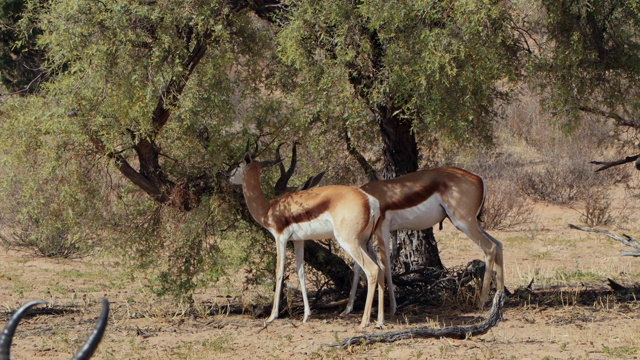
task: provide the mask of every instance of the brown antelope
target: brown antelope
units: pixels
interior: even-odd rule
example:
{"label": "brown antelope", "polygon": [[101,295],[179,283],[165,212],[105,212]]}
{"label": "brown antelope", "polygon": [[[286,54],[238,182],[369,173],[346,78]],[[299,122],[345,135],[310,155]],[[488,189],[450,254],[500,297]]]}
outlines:
{"label": "brown antelope", "polygon": [[367,278],[368,289],[364,312],[360,326],[364,328],[368,325],[372,308],[374,293],[377,287],[379,295],[378,312],[378,325],[382,326],[384,318],[383,298],[384,276],[374,257],[369,253],[368,244],[379,215],[378,200],[356,187],[337,185],[319,187],[287,193],[273,200],[267,200],[260,186],[260,178],[261,170],[276,163],[255,161],[247,154],[243,162],[231,173],[230,182],[234,184],[241,184],[245,200],[252,217],[261,225],[271,232],[276,242],[277,265],[276,270],[276,286],[272,311],[267,322],[271,322],[278,316],[279,304],[285,266],[286,244],[288,240],[293,240],[296,259],[296,267],[304,302],[304,323],[309,319],[310,311],[304,277],[303,254],[303,240],[335,238],[340,245],[364,271]]}
{"label": "brown antelope", "polygon": [[[449,166],[419,171],[388,180],[375,180],[364,185],[360,188],[374,197],[379,201],[381,214],[375,230],[381,256],[382,266],[387,280],[391,315],[397,310],[391,274],[390,253],[390,231],[401,230],[423,230],[431,227],[448,217],[455,226],[475,242],[484,251],[486,265],[482,289],[478,305],[481,310],[488,299],[494,263],[496,267],[497,290],[501,292],[504,288],[503,261],[503,248],[501,243],[486,232],[479,224],[478,217],[484,202],[485,187],[481,177],[459,168]],[[356,264],[354,268],[354,276],[349,301],[344,315],[352,311],[360,270]]]}
{"label": "brown antelope", "polygon": [[[105,332],[108,320],[109,310],[109,303],[107,299],[103,297],[101,314],[94,330],[88,339],[85,343],[72,358],[74,360],[90,359],[97,348]],[[25,304],[14,313],[7,323],[0,336],[0,360],[10,360],[10,348],[18,323],[23,316],[34,306],[47,303],[42,300],[35,300]]]}

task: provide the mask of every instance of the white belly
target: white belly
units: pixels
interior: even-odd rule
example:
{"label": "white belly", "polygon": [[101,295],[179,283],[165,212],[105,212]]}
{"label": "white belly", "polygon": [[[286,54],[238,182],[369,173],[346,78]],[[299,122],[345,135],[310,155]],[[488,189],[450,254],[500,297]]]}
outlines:
{"label": "white belly", "polygon": [[386,216],[389,221],[390,227],[389,231],[402,230],[422,230],[434,226],[447,216],[441,204],[440,195],[436,194],[425,201],[413,207],[405,209],[387,211]]}
{"label": "white belly", "polygon": [[286,237],[290,240],[318,240],[334,238],[334,232],[333,219],[326,213],[311,221],[291,224],[283,232],[290,236]]}

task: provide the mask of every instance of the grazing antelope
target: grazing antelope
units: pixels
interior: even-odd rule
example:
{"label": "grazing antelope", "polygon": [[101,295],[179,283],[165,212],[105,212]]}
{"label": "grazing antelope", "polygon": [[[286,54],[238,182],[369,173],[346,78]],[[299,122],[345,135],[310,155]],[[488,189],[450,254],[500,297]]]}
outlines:
{"label": "grazing antelope", "polygon": [[[103,297],[101,314],[94,330],[86,342],[78,351],[71,360],[82,360],[91,358],[103,336],[107,326],[109,311],[109,303],[107,299]],[[0,336],[0,360],[10,360],[10,348],[15,331],[20,320],[27,312],[31,307],[42,304],[47,304],[42,300],[35,300],[25,304],[14,313],[7,323]]]}
{"label": "grazing antelope", "polygon": [[379,293],[378,314],[378,325],[382,326],[384,318],[383,298],[384,276],[376,261],[369,253],[368,243],[380,214],[378,200],[355,187],[338,185],[319,187],[287,193],[273,200],[267,200],[260,186],[261,170],[277,163],[254,161],[248,153],[241,164],[231,174],[230,183],[242,185],[244,197],[252,217],[261,225],[271,232],[276,241],[277,266],[276,271],[276,286],[272,311],[267,321],[272,322],[278,315],[281,290],[285,265],[286,245],[288,240],[293,240],[296,259],[296,267],[304,302],[304,323],[309,319],[310,311],[304,277],[303,255],[304,251],[303,240],[335,238],[340,245],[364,271],[367,277],[368,289],[364,312],[360,326],[364,329],[369,323],[376,284]]}
{"label": "grazing antelope", "polygon": [[[388,180],[376,180],[363,185],[361,189],[379,200],[381,217],[376,226],[375,233],[380,250],[383,269],[387,280],[391,315],[397,310],[391,274],[390,253],[390,231],[401,230],[423,230],[431,227],[448,217],[454,225],[476,243],[484,251],[486,265],[482,289],[478,306],[482,309],[489,296],[491,278],[494,264],[496,268],[497,289],[501,292],[504,288],[503,261],[503,248],[501,243],[486,232],[479,224],[478,217],[484,202],[485,194],[485,187],[481,177],[460,168],[446,166],[414,172]],[[352,311],[360,270],[356,264],[354,268],[354,276],[349,301],[345,313]]]}

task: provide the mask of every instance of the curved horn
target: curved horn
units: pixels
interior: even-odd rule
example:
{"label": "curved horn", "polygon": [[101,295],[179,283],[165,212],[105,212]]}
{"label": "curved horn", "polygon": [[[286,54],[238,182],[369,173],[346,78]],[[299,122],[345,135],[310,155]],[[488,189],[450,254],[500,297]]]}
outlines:
{"label": "curved horn", "polygon": [[42,300],[35,300],[29,302],[25,304],[16,311],[11,317],[0,335],[0,360],[10,360],[10,349],[15,331],[19,321],[26,313],[31,307],[42,304],[46,304],[46,302]]}
{"label": "curved horn", "polygon": [[276,154],[276,161],[280,161],[280,177],[277,181],[275,187],[275,194],[280,195],[287,191],[288,187],[288,183],[294,172],[297,162],[297,151],[296,147],[300,144],[297,140],[293,142],[292,149],[292,153],[291,160],[289,168],[285,172],[285,168],[279,152],[280,147],[284,144],[277,145]]}
{"label": "curved horn", "polygon": [[295,149],[296,143],[294,143],[292,151],[293,151],[292,165],[287,172],[284,165],[283,160],[280,154],[280,149],[284,144],[283,142],[276,147],[276,161],[278,165],[280,173],[280,177],[278,178],[274,187],[275,195],[278,196],[286,192],[287,188],[287,184],[289,180],[293,173],[293,168],[295,168],[295,157],[296,151]]}
{"label": "curved horn", "polygon": [[81,360],[88,359],[92,356],[99,344],[103,336],[107,326],[108,321],[109,309],[109,302],[106,297],[102,299],[102,308],[100,316],[98,321],[94,330],[83,346],[77,352],[71,360]]}
{"label": "curved horn", "polygon": [[254,141],[254,149],[252,153],[250,155],[249,152],[251,143],[251,139],[248,139],[245,148],[245,162],[248,156],[252,161],[258,154],[259,145],[258,143],[258,139],[257,137]]}

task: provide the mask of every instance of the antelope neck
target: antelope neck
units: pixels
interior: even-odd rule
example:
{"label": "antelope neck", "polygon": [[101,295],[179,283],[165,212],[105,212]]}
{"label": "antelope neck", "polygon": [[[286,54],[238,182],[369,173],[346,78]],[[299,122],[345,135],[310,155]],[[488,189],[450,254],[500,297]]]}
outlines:
{"label": "antelope neck", "polygon": [[250,213],[257,222],[264,227],[267,227],[264,220],[270,207],[270,203],[265,197],[264,193],[261,188],[260,183],[261,168],[253,164],[248,164],[243,175],[243,193]]}

